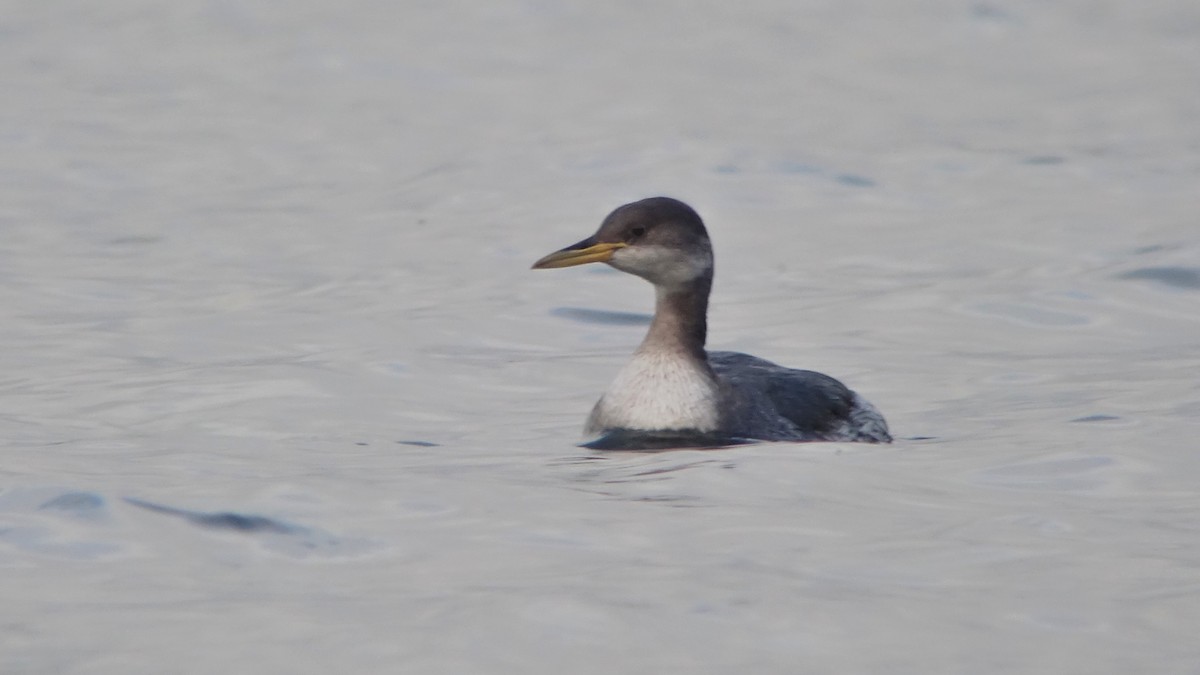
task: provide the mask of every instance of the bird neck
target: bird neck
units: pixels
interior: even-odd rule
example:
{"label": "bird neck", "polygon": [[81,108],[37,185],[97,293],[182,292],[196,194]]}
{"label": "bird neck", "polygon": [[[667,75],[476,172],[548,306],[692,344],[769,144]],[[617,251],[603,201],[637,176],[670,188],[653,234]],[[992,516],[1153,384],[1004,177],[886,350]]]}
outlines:
{"label": "bird neck", "polygon": [[678,353],[707,363],[704,349],[706,338],[706,318],[708,299],[712,281],[711,276],[706,275],[684,285],[670,287],[656,286],[656,309],[651,325],[639,351],[668,351]]}

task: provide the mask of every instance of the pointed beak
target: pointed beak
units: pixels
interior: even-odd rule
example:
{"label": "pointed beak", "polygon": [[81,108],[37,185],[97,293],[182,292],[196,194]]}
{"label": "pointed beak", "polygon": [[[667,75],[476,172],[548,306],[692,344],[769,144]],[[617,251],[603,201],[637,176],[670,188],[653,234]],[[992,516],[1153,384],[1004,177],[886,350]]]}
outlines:
{"label": "pointed beak", "polygon": [[595,242],[593,238],[589,238],[545,256],[533,264],[532,269],[545,269],[566,267],[595,262],[607,262],[612,259],[613,252],[628,245],[623,242]]}

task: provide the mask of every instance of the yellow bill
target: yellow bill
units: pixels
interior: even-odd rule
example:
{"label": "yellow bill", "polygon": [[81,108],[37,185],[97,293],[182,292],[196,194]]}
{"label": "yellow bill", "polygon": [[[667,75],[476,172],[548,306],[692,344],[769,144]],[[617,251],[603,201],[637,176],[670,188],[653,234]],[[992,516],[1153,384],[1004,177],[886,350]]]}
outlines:
{"label": "yellow bill", "polygon": [[589,244],[585,241],[552,253],[540,259],[532,265],[532,269],[544,269],[557,268],[580,265],[595,262],[608,262],[612,257],[614,251],[627,246],[625,242],[608,242]]}

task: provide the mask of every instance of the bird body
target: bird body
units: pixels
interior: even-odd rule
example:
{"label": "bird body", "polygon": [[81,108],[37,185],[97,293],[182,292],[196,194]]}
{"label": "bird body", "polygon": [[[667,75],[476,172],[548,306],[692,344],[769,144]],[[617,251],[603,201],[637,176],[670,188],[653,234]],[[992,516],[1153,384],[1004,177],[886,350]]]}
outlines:
{"label": "bird body", "polygon": [[840,441],[891,442],[885,419],[870,403],[832,377],[813,371],[790,369],[744,353],[705,351],[707,306],[713,275],[713,255],[707,232],[698,214],[683,202],[661,196],[627,204],[611,212],[594,236],[540,259],[534,269],[563,267],[602,261],[618,269],[648,279],[656,288],[656,310],[646,337],[593,409],[584,431],[590,434],[618,434],[626,438],[644,435],[696,435],[728,442],[763,441]]}

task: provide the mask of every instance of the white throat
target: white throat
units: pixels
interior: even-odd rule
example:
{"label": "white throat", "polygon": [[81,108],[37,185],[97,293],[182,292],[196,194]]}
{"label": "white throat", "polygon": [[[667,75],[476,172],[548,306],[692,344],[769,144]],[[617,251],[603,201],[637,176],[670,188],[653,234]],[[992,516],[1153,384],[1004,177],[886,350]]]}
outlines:
{"label": "white throat", "polygon": [[661,246],[650,245],[618,249],[608,263],[615,268],[642,277],[650,281],[659,289],[676,290],[687,285],[705,274],[711,275],[713,264],[712,251],[707,247],[686,252]]}

